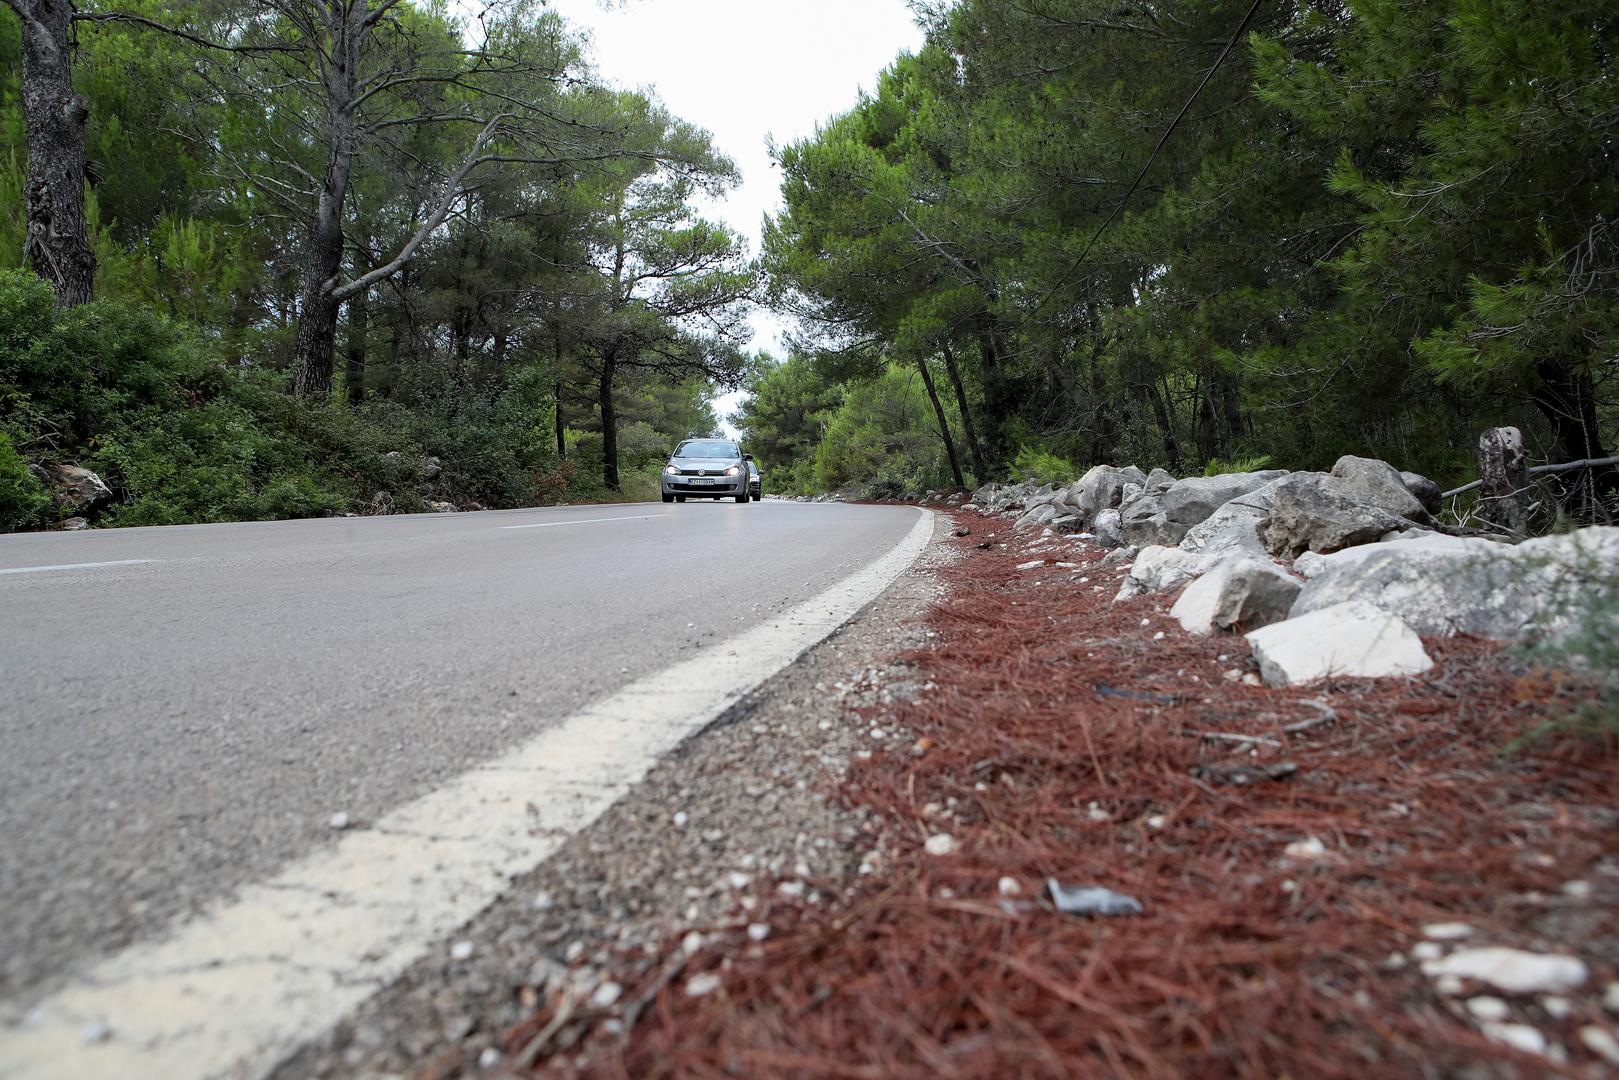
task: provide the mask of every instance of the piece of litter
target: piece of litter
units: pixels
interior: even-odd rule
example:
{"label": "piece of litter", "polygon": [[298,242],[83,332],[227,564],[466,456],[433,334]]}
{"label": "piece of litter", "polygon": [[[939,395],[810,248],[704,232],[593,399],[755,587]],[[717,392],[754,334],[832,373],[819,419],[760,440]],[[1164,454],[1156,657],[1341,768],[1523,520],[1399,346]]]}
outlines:
{"label": "piece of litter", "polygon": [[450,950],[450,955],[453,961],[464,961],[471,958],[474,952],[474,946],[472,942],[468,941],[460,941],[453,944]]}
{"label": "piece of litter", "polygon": [[688,997],[699,997],[707,995],[720,987],[722,983],[721,977],[713,973],[704,973],[694,976],[688,980],[685,986],[685,992]]}
{"label": "piece of litter", "polygon": [[1473,935],[1474,929],[1470,924],[1456,922],[1426,924],[1422,930],[1424,937],[1438,941],[1449,941],[1465,939]]}
{"label": "piece of litter", "polygon": [[593,993],[590,999],[590,1004],[594,1007],[600,1009],[610,1008],[617,1003],[622,994],[622,987],[616,982],[608,981],[599,985]]}
{"label": "piece of litter", "polygon": [[1461,950],[1443,959],[1429,960],[1423,964],[1423,972],[1434,979],[1448,974],[1481,981],[1511,993],[1532,993],[1573,989],[1583,985],[1588,975],[1588,969],[1582,961],[1574,957],[1556,954],[1541,955],[1504,947],[1485,947]]}
{"label": "piece of litter", "polygon": [[950,834],[940,833],[929,837],[925,842],[924,849],[927,854],[935,856],[948,856],[956,850],[957,844],[955,840]]}
{"label": "piece of litter", "polygon": [[1141,914],[1143,910],[1141,903],[1132,897],[1098,886],[1070,886],[1061,884],[1054,879],[1048,879],[1048,889],[1052,899],[1059,910],[1067,914],[1113,916]]}

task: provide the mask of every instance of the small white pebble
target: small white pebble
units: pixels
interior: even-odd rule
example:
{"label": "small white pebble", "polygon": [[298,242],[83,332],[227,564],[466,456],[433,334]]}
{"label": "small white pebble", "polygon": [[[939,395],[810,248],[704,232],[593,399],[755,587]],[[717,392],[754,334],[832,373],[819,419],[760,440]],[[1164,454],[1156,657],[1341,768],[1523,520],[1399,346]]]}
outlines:
{"label": "small white pebble", "polygon": [[1483,1021],[1502,1021],[1511,1013],[1505,1001],[1497,997],[1486,995],[1482,995],[1468,999],[1465,1003],[1467,1010],[1477,1019]]}
{"label": "small white pebble", "polygon": [[1470,937],[1475,929],[1469,924],[1457,922],[1444,922],[1425,925],[1422,930],[1424,937],[1432,940],[1441,941],[1461,940]]}
{"label": "small white pebble", "polygon": [[1556,865],[1556,860],[1554,856],[1546,853],[1535,853],[1529,857],[1529,861],[1533,864],[1542,867],[1549,868]]}
{"label": "small white pebble", "polygon": [[1435,989],[1444,996],[1453,997],[1462,995],[1465,991],[1466,985],[1460,977],[1452,975],[1444,975],[1435,980]]}
{"label": "small white pebble", "polygon": [[681,950],[685,955],[690,956],[698,952],[703,946],[705,940],[703,935],[696,930],[686,933],[681,942]]}
{"label": "small white pebble", "polygon": [[1153,640],[1163,640],[1166,636],[1164,631],[1157,631],[1153,636]]}
{"label": "small white pebble", "polygon": [[692,977],[685,983],[685,992],[688,997],[701,997],[713,992],[721,986],[722,981],[720,975],[713,973],[704,973]]}
{"label": "small white pebble", "polygon": [[1297,891],[1297,883],[1289,878],[1281,882],[1279,887],[1281,892],[1285,894],[1291,894]]}
{"label": "small white pebble", "polygon": [[1223,672],[1223,677],[1225,681],[1232,682],[1240,682],[1243,676],[1243,672],[1239,669],[1232,668]]}
{"label": "small white pebble", "polygon": [[1002,876],[998,882],[998,893],[1004,897],[1012,897],[1020,895],[1022,891],[1021,885],[1016,879],[1009,876]]}
{"label": "small white pebble", "polygon": [[327,823],[331,829],[340,831],[345,830],[350,826],[351,822],[350,816],[345,812],[339,812],[332,815]]}
{"label": "small white pebble", "polygon": [[1165,815],[1155,814],[1145,819],[1147,826],[1153,829],[1160,829],[1164,828],[1167,822]]}
{"label": "small white pebble", "polygon": [[481,1052],[478,1061],[479,1067],[484,1070],[490,1070],[497,1066],[503,1058],[500,1051],[493,1047],[488,1047]]}
{"label": "small white pebble", "polygon": [[1605,989],[1603,1000],[1604,1007],[1613,1012],[1619,1013],[1619,981],[1608,983]]}
{"label": "small white pebble", "polygon": [[474,952],[474,946],[472,942],[468,941],[460,941],[453,944],[450,951],[451,959],[457,961],[464,961],[471,958]]}
{"label": "small white pebble", "polygon": [[1402,954],[1396,953],[1391,953],[1384,960],[1381,967],[1387,970],[1400,970],[1406,967],[1410,960]]}
{"label": "small white pebble", "polygon": [[569,944],[566,949],[564,955],[567,962],[572,963],[582,958],[586,950],[584,943],[580,941],[574,941]]}
{"label": "small white pebble", "polygon": [[957,844],[955,840],[950,834],[940,833],[929,837],[925,842],[924,849],[927,854],[935,856],[948,856],[956,850]]}
{"label": "small white pebble", "polygon": [[684,810],[675,812],[672,819],[675,829],[684,829],[687,825],[689,821],[689,816]]}
{"label": "small white pebble", "polygon": [[1433,961],[1442,958],[1444,954],[1443,948],[1438,943],[1423,941],[1414,946],[1411,951],[1411,956],[1420,961]]}
{"label": "small white pebble", "polygon": [[1619,1040],[1609,1031],[1596,1025],[1588,1025],[1581,1028],[1579,1033],[1581,1041],[1588,1049],[1612,1066],[1619,1067]]}
{"label": "small white pebble", "polygon": [[1300,862],[1314,862],[1323,860],[1329,855],[1326,846],[1319,838],[1312,836],[1304,840],[1291,843],[1286,846],[1283,853],[1286,858]]}
{"label": "small white pebble", "polygon": [[1548,1049],[1545,1034],[1528,1024],[1487,1022],[1480,1026],[1484,1034],[1491,1039],[1519,1050],[1538,1055],[1544,1055]]}
{"label": "small white pebble", "polygon": [[1565,1019],[1573,1013],[1573,1007],[1571,1001],[1567,998],[1556,995],[1544,995],[1539,1000],[1542,1007],[1552,1018],[1560,1020]]}
{"label": "small white pebble", "polygon": [[1565,883],[1562,887],[1562,891],[1566,896],[1576,899],[1587,899],[1592,896],[1593,888],[1589,881],[1577,880]]}
{"label": "small white pebble", "polygon": [[1140,625],[1144,627],[1150,625],[1150,618],[1143,618]]}
{"label": "small white pebble", "polygon": [[599,1009],[608,1009],[618,1002],[622,994],[622,987],[617,983],[610,980],[599,985],[593,993],[590,1000],[592,1006]]}
{"label": "small white pebble", "polygon": [[747,935],[750,940],[756,942],[760,942],[766,939],[770,933],[770,928],[768,924],[764,923],[751,923],[747,929]]}
{"label": "small white pebble", "polygon": [[803,881],[783,881],[777,887],[777,892],[784,896],[793,898],[802,897],[807,889]]}
{"label": "small white pebble", "polygon": [[1092,821],[1099,822],[1111,821],[1111,813],[1094,802],[1089,805],[1087,813],[1088,818]]}
{"label": "small white pebble", "polygon": [[551,910],[554,906],[554,900],[549,892],[541,892],[535,896],[532,905],[535,910],[542,911],[546,911]]}
{"label": "small white pebble", "polygon": [[739,890],[747,887],[751,881],[751,876],[737,871],[732,871],[727,876],[727,883],[731,888]]}
{"label": "small white pebble", "polygon": [[1256,687],[1263,685],[1262,679],[1256,674],[1251,672],[1243,675],[1241,682],[1245,685]]}

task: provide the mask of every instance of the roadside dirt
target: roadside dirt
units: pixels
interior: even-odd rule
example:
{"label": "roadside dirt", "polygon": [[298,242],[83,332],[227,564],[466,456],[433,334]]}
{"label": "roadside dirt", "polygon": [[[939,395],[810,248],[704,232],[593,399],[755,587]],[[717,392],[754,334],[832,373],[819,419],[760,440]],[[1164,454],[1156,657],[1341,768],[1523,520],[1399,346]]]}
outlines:
{"label": "roadside dirt", "polygon": [[[857,736],[847,719],[861,709],[883,710],[922,690],[923,682],[898,656],[924,647],[933,633],[925,619],[944,593],[936,575],[960,553],[943,543],[953,522],[937,514],[934,543],[876,602],[668,758],[610,811],[536,871],[512,883],[503,898],[384,992],[277,1069],[274,1078],[445,1077],[507,1071],[523,1047],[509,1048],[510,1033],[549,1003],[568,1001],[579,1014],[622,1024],[647,997],[647,980],[670,968],[668,953],[683,957],[717,935],[745,935],[748,925],[769,927],[778,909],[818,908],[849,891],[884,860],[871,811],[837,802],[835,794],[871,736]],[[563,1050],[592,1028],[560,1026],[539,1050]]]}
{"label": "roadside dirt", "polygon": [[[621,991],[613,1002],[562,982],[542,988],[531,1014],[497,1035],[491,1013],[489,1072],[630,1077],[1458,1076],[1609,1076],[1619,1060],[1619,755],[1612,736],[1516,740],[1585,700],[1585,684],[1474,639],[1429,641],[1437,666],[1422,677],[1276,691],[1253,685],[1243,642],[1189,637],[1165,615],[1170,595],[1112,604],[1123,570],[1077,540],[1012,533],[1009,522],[961,512],[955,560],[938,567],[946,593],[926,619],[879,639],[913,646],[903,657],[869,656],[916,692],[812,696],[814,719],[773,713],[767,771],[807,739],[820,755],[817,776],[839,786],[833,806],[802,799],[792,809],[843,842],[801,875],[785,869],[798,852],[772,807],[758,815],[779,867],[700,910],[706,934],[597,956]],[[1552,989],[1515,991],[1424,967],[1482,945],[1579,959],[1580,976]],[[1057,911],[1046,888],[1048,882],[1107,887],[1140,901],[1140,914],[1095,920]],[[687,766],[674,763],[640,814],[668,814]],[[467,1071],[466,1056],[420,1069],[425,1077]],[[912,581],[907,604],[938,594]],[[852,755],[843,777],[828,759]],[[746,812],[725,829],[753,827]]]}

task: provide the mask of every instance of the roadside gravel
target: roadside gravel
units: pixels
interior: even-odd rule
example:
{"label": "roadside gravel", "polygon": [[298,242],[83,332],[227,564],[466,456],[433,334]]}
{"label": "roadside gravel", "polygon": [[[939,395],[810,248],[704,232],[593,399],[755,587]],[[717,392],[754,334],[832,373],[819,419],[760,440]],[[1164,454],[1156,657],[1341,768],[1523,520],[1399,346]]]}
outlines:
{"label": "roadside gravel", "polygon": [[512,883],[499,901],[417,963],[399,981],[277,1068],[274,1080],[317,1078],[448,1077],[501,1067],[495,1047],[506,1030],[534,1012],[537,1001],[563,992],[602,1003],[615,996],[618,984],[604,981],[611,960],[640,952],[653,960],[672,939],[697,948],[702,934],[719,926],[749,925],[767,934],[769,899],[777,891],[814,900],[822,889],[837,893],[883,857],[862,814],[837,807],[829,800],[849,761],[873,735],[856,727],[855,709],[910,695],[920,688],[895,658],[926,643],[925,615],[944,590],[934,572],[959,556],[941,541],[955,523],[940,513],[931,546],[876,602],[657,766],[633,791],[538,869]]}

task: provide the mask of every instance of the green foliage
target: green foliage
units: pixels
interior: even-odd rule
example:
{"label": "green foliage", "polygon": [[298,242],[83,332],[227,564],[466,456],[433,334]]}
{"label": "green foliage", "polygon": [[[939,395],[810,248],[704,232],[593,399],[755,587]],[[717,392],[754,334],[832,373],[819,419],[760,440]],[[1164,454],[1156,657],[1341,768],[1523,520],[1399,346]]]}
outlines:
{"label": "green foliage", "polygon": [[28,463],[16,450],[9,434],[0,428],[0,531],[27,528],[45,522],[52,501],[51,496],[28,468]]}
{"label": "green foliage", "polygon": [[1273,468],[1271,455],[1254,455],[1225,461],[1216,458],[1211,460],[1205,465],[1204,476],[1213,476],[1227,474],[1260,471]]}
{"label": "green foliage", "polygon": [[869,497],[889,497],[947,486],[949,482],[940,442],[930,423],[931,411],[915,373],[890,365],[876,378],[852,386],[827,421],[825,434],[814,455],[814,480],[819,491],[835,491],[852,485]]}
{"label": "green foliage", "polygon": [[1074,463],[1057,456],[1037,446],[1023,445],[1019,450],[1013,462],[1014,472],[1020,477],[1043,484],[1069,484],[1078,479],[1081,471]]}

